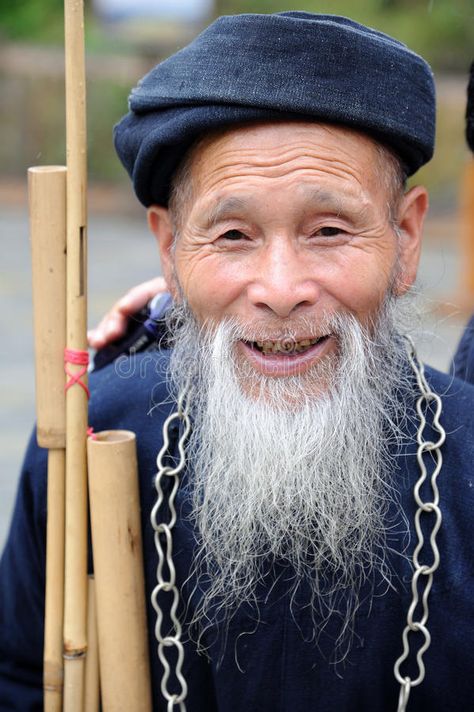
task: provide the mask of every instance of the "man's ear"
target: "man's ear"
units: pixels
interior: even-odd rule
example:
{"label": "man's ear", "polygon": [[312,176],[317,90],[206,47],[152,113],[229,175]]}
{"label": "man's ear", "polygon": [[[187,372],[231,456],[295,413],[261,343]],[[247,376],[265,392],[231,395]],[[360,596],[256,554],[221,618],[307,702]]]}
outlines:
{"label": "man's ear", "polygon": [[394,291],[397,296],[401,296],[407,292],[414,282],[417,274],[421,248],[423,225],[428,208],[429,202],[427,190],[422,186],[416,186],[407,192],[403,197],[400,203],[397,216],[398,262],[399,269]]}
{"label": "man's ear", "polygon": [[163,274],[173,296],[176,297],[176,278],[174,270],[172,253],[174,237],[171,221],[168,209],[157,205],[153,205],[148,208],[147,212],[148,224],[157,241]]}

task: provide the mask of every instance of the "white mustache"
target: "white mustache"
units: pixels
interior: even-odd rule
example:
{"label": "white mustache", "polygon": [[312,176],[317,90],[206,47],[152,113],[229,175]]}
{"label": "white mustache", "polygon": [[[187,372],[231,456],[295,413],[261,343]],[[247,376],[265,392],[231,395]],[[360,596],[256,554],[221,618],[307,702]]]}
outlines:
{"label": "white mustache", "polygon": [[240,340],[250,342],[269,341],[280,342],[285,340],[292,341],[299,341],[307,339],[317,339],[327,335],[337,333],[341,316],[337,314],[325,315],[318,317],[302,317],[283,320],[253,320],[244,322],[236,318],[227,318],[221,322],[217,323],[209,321],[204,323],[201,328],[202,332],[218,336],[219,330],[224,324],[226,328],[226,338],[231,342]]}

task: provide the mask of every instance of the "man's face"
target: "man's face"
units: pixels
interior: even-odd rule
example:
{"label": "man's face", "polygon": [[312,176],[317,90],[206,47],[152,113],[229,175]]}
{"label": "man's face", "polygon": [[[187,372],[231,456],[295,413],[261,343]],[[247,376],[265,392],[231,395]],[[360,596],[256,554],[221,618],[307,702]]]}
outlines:
{"label": "man's face", "polygon": [[[184,297],[192,312],[178,308],[169,376],[177,393],[187,390],[193,425],[188,446],[192,458],[191,499],[198,544],[195,567],[198,582],[202,574],[206,592],[193,616],[206,627],[223,610],[229,617],[243,601],[253,605],[266,560],[288,561],[297,574],[287,582],[293,592],[301,585],[309,607],[316,601],[320,616],[340,615],[342,632],[350,623],[363,577],[377,571],[387,578],[384,513],[393,500],[388,474],[395,466],[388,449],[399,437],[398,424],[405,417],[399,404],[403,381],[404,350],[396,335],[395,300],[387,299],[388,293],[401,294],[414,278],[426,193],[416,188],[401,199],[398,212],[400,236],[396,236],[389,220],[389,192],[378,150],[368,138],[350,131],[311,124],[287,123],[232,130],[197,146],[191,157],[192,196],[182,213],[174,249],[170,217],[164,208],[154,207],[149,210],[150,225],[159,239],[163,268],[177,302]],[[290,353],[277,348],[290,343]]]}
{"label": "man's face", "polygon": [[371,323],[388,292],[402,293],[414,278],[418,257],[421,206],[416,210],[417,230],[412,230],[413,215],[404,238],[397,238],[389,218],[389,193],[375,144],[362,134],[340,128],[311,123],[261,124],[229,131],[201,145],[192,162],[193,195],[181,225],[174,253],[171,249],[171,237],[163,227],[163,208],[150,209],[150,224],[159,237],[165,277],[184,297],[200,323],[218,323],[229,317],[249,327],[249,338],[238,341],[238,359],[264,375],[276,377],[303,373],[338,348],[338,341],[325,324],[335,313],[351,312],[363,326]]}

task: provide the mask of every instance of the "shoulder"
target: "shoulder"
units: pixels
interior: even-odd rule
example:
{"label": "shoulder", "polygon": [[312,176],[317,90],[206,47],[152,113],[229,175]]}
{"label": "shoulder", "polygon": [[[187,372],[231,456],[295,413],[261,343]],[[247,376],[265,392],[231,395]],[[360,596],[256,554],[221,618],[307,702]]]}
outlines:
{"label": "shoulder", "polygon": [[163,440],[163,424],[173,408],[174,401],[169,388],[168,368],[170,351],[154,350],[131,355],[121,356],[112,363],[96,372],[92,372],[90,378],[90,399],[89,422],[95,432],[106,430],[127,430],[135,432],[140,476],[142,480],[150,481],[155,471],[155,459]]}
{"label": "shoulder", "polygon": [[[426,368],[426,374],[432,388],[441,397],[442,409],[439,420],[446,433],[445,441],[441,447],[440,470],[437,482],[439,489],[442,523],[438,538],[438,542],[443,562],[440,578],[444,585],[456,591],[457,601],[468,610],[471,603],[474,587],[474,552],[472,535],[474,504],[474,386],[461,379]],[[432,472],[433,463],[426,459],[428,472]],[[432,439],[429,434],[427,439]]]}
{"label": "shoulder", "polygon": [[[453,531],[462,532],[458,539],[458,551],[464,550],[469,540],[469,555],[472,559],[472,536],[467,537],[465,541],[460,545],[466,535],[466,528],[472,528],[474,505],[474,387],[469,383],[426,366],[425,373],[432,390],[441,397],[441,410],[439,414],[439,421],[446,434],[440,449],[439,459],[432,460],[427,454],[423,457],[428,473],[432,472],[435,460],[441,466],[439,484],[442,501],[443,514]],[[432,427],[435,411],[434,405],[430,404],[429,411],[423,408],[427,421],[422,428],[422,439],[427,442],[438,441],[439,433]],[[412,469],[411,487],[420,475],[417,452],[417,437],[413,431],[413,440],[407,451],[409,464]],[[421,421],[417,414],[414,414],[414,424],[418,427]]]}
{"label": "shoulder", "polygon": [[425,372],[432,389],[442,398],[442,423],[453,434],[462,435],[466,445],[469,449],[474,450],[474,385],[464,380],[448,374],[442,373],[430,367],[426,367]]}
{"label": "shoulder", "polygon": [[175,408],[175,401],[170,391],[168,371],[170,352],[163,350],[152,350],[137,354],[123,355],[110,364],[91,374],[90,381],[91,396],[90,400],[89,423],[95,433],[110,430],[127,430],[135,433],[142,522],[144,536],[145,556],[154,556],[150,548],[153,537],[149,517],[156,498],[154,483],[156,472],[156,458],[163,445],[165,420]]}
{"label": "shoulder", "polygon": [[170,351],[154,350],[130,355],[122,355],[109,365],[90,375],[90,420],[95,429],[131,428],[153,422],[155,424],[167,417],[172,400],[169,389],[168,367]]}
{"label": "shoulder", "polygon": [[474,384],[474,316],[472,316],[465,329],[453,359],[453,370],[456,376]]}

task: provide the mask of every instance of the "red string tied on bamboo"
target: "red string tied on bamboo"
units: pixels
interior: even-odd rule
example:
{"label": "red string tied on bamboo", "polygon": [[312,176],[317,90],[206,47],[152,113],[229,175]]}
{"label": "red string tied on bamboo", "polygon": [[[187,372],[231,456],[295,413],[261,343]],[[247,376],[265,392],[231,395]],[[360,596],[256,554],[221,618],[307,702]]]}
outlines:
{"label": "red string tied on bamboo", "polygon": [[[82,379],[87,373],[87,369],[89,362],[89,356],[88,351],[72,349],[66,348],[64,352],[65,371],[69,379],[65,386],[65,392],[73,385],[77,384],[83,388],[88,398],[90,398],[90,392],[87,386]],[[73,374],[68,368],[68,364],[83,366],[80,370]]]}

